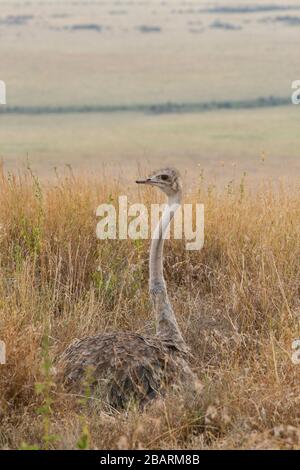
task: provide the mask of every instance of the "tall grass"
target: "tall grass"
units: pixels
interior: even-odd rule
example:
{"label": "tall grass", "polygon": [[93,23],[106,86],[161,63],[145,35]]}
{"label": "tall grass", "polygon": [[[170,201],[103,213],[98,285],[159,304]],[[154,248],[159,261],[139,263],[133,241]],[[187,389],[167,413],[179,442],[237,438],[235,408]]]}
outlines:
{"label": "tall grass", "polygon": [[148,241],[97,241],[95,209],[102,202],[117,201],[118,194],[128,194],[130,201],[142,200],[147,203],[158,198],[154,191],[123,188],[115,179],[112,185],[104,176],[100,180],[70,174],[51,183],[42,183],[29,171],[25,173],[10,175],[2,173],[0,180],[0,337],[7,345],[7,364],[0,366],[0,448],[181,448],[300,448],[300,367],[291,363],[291,343],[299,336],[300,305],[299,296],[300,274],[300,192],[298,188],[274,187],[269,182],[251,193],[243,179],[218,191],[199,177],[187,199],[205,203],[205,246],[200,252],[188,252],[180,241],[167,241],[165,251],[166,277],[180,326],[193,353],[193,366],[203,385],[202,395],[193,403],[172,394],[141,412],[134,410],[126,414],[108,415],[96,398],[92,407],[81,405],[85,398],[67,394],[55,381],[55,359],[73,339],[97,332],[121,328],[146,333],[153,331],[153,321],[148,296]]}

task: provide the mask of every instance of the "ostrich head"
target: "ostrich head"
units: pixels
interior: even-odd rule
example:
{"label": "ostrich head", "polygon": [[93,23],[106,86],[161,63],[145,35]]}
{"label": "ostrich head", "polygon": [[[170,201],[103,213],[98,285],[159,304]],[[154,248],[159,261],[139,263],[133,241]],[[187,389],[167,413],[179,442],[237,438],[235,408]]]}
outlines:
{"label": "ostrich head", "polygon": [[181,178],[179,173],[176,169],[172,168],[166,168],[155,172],[145,179],[137,180],[136,183],[150,185],[159,187],[168,197],[176,196],[177,194],[181,193],[182,189],[182,183]]}

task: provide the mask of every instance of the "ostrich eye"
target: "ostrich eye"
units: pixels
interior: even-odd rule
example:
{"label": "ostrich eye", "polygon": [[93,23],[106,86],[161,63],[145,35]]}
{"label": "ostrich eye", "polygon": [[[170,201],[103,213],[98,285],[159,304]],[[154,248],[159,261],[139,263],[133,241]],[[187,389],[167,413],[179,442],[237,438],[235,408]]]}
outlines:
{"label": "ostrich eye", "polygon": [[168,180],[168,175],[161,175],[161,179],[164,181]]}

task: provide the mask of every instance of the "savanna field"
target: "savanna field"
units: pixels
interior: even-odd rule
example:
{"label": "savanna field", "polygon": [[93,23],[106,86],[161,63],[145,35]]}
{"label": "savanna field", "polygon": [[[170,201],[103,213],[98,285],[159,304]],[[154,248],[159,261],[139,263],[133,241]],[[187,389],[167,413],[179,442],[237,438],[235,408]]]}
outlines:
{"label": "savanna field", "polygon": [[139,411],[133,407],[125,413],[108,413],[105,405],[95,398],[90,398],[88,383],[83,396],[67,394],[56,380],[55,369],[57,357],[73,339],[100,332],[123,328],[146,334],[155,331],[148,294],[148,261],[149,241],[97,240],[95,232],[97,221],[95,210],[101,202],[117,202],[119,194],[127,194],[130,202],[158,202],[158,196],[154,190],[123,185],[116,176],[113,183],[102,174],[94,178],[70,172],[64,176],[58,175],[49,182],[42,181],[29,169],[15,174],[2,172],[0,182],[0,338],[7,343],[7,365],[0,365],[0,448],[5,449],[77,449],[241,449],[281,449],[300,448],[300,366],[292,363],[292,341],[300,337],[300,267],[300,187],[267,181],[251,189],[246,176],[217,189],[200,174],[196,176],[185,202],[202,202],[205,206],[205,244],[201,251],[188,252],[181,241],[167,241],[165,248],[165,277],[180,327],[192,353],[192,365],[202,385],[194,402],[175,392]]}

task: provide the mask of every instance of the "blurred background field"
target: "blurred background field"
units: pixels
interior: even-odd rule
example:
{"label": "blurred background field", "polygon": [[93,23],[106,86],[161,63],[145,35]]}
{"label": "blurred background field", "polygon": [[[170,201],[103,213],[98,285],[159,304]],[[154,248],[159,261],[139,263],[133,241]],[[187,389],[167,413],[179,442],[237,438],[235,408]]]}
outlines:
{"label": "blurred background field", "polygon": [[[156,167],[162,164],[175,165],[183,172],[186,168],[192,177],[199,168],[217,184],[223,184],[246,171],[251,181],[270,177],[274,178],[295,179],[299,173],[300,113],[298,108],[294,106],[289,108],[274,108],[258,110],[218,111],[196,114],[151,116],[135,113],[128,113],[116,115],[104,114],[30,115],[8,115],[0,118],[5,125],[0,127],[1,152],[7,169],[12,170],[20,164],[26,165],[28,160],[36,171],[45,176],[50,177],[54,175],[53,166],[62,170],[65,165],[72,165],[73,169],[87,172],[101,171],[103,164],[120,174],[119,167],[123,169],[123,177],[134,180],[138,165]],[[285,113],[285,126],[281,123]]]}
{"label": "blurred background field", "polygon": [[[299,108],[290,104],[291,82],[299,77],[298,44],[300,29],[300,7],[297,1],[250,2],[226,1],[205,2],[177,0],[141,2],[121,0],[69,2],[68,1],[0,1],[0,78],[6,82],[8,106],[0,108],[0,155],[9,170],[29,159],[40,174],[51,174],[52,167],[68,165],[93,171],[100,170],[103,163],[123,167],[146,161],[156,166],[163,160],[192,170],[198,164],[218,182],[246,172],[251,175],[295,177],[299,166]],[[273,101],[266,107],[256,100],[270,97]],[[192,108],[203,103],[211,110],[205,111]],[[184,106],[181,112],[173,105]]]}

